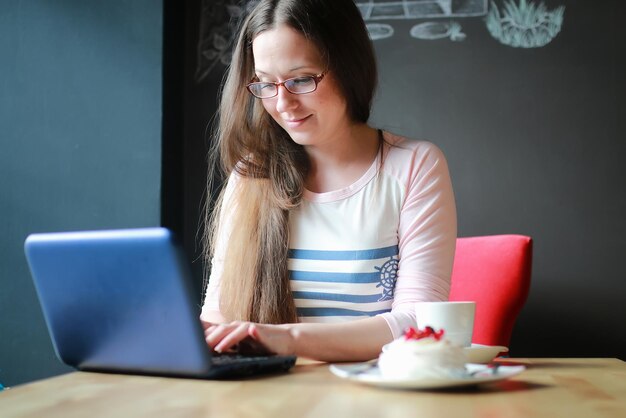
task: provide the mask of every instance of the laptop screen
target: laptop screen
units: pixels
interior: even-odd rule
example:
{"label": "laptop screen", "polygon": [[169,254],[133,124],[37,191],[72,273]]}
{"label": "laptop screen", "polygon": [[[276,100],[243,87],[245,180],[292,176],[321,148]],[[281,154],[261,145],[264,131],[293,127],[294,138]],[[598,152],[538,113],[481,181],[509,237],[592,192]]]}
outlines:
{"label": "laptop screen", "polygon": [[184,375],[195,375],[209,372],[211,356],[198,319],[200,308],[192,295],[188,265],[171,232],[163,228],[33,234],[25,241],[25,251],[49,331],[58,357],[65,363],[78,369]]}

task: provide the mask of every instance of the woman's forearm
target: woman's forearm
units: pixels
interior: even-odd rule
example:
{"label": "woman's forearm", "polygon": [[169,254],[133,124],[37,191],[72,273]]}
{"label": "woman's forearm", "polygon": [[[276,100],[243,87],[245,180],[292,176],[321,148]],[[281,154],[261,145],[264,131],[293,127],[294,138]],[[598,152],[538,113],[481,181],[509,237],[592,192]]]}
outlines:
{"label": "woman's forearm", "polygon": [[393,339],[391,331],[386,321],[381,317],[374,317],[365,319],[347,322],[330,324],[310,323],[302,323],[283,325],[289,329],[294,341],[294,355],[327,362],[344,361],[363,361],[375,358],[379,355],[382,346]]}

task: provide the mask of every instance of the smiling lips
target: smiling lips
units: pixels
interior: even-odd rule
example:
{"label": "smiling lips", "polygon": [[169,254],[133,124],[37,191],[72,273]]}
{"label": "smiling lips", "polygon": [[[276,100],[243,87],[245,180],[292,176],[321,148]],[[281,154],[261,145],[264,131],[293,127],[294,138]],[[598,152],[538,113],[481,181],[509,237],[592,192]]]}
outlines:
{"label": "smiling lips", "polygon": [[296,128],[301,126],[305,121],[309,119],[311,115],[306,116],[306,117],[298,119],[284,119],[285,124],[290,128]]}

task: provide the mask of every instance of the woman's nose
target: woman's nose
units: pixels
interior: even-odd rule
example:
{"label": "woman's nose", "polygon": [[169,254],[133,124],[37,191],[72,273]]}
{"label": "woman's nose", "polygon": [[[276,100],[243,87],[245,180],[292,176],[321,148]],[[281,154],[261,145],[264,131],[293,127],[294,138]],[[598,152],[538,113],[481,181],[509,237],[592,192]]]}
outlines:
{"label": "woman's nose", "polygon": [[298,100],[297,95],[289,92],[284,86],[278,86],[278,93],[276,99],[276,110],[279,112],[284,112],[291,109],[295,108],[298,104]]}

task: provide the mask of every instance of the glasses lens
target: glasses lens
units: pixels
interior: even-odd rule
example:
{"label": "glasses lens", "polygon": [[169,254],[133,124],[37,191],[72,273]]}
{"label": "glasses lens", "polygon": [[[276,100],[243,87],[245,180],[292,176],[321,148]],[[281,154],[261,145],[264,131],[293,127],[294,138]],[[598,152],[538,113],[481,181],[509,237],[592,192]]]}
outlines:
{"label": "glasses lens", "polygon": [[311,92],[316,89],[316,83],[314,78],[310,76],[300,77],[286,80],[284,84],[288,91],[295,94],[302,94]]}
{"label": "glasses lens", "polygon": [[255,96],[261,98],[267,98],[275,96],[277,92],[277,87],[272,83],[263,83],[260,82],[256,83],[252,83],[248,85],[249,91]]}

